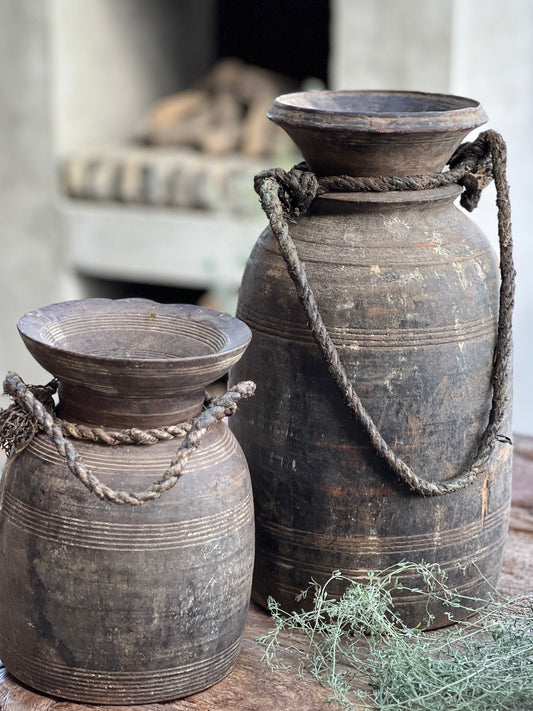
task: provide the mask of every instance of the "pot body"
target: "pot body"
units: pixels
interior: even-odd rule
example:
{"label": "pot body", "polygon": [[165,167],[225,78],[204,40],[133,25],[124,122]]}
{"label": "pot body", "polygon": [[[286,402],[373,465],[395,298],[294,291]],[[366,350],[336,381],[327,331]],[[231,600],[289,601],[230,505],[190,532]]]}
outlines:
{"label": "pot body", "polygon": [[[256,509],[256,564],[252,597],[264,607],[270,594],[286,609],[297,609],[296,594],[307,587],[311,578],[323,583],[336,568],[358,580],[401,561],[438,563],[449,575],[449,583],[465,596],[483,596],[497,577],[501,565],[510,503],[511,447],[499,443],[476,483],[456,493],[430,498],[416,495],[399,482],[372,450],[366,436],[343,401],[315,342],[269,227],[257,241],[243,277],[237,315],[250,326],[254,335],[252,345],[232,376],[238,380],[240,368],[261,377],[257,395],[245,412],[239,413],[230,422],[250,462]],[[472,462],[490,411],[492,363],[497,330],[499,279],[496,257],[483,233],[453,203],[460,189],[454,186],[419,192],[325,195],[315,200],[309,213],[289,228],[327,328],[351,382],[388,445],[421,477],[433,481],[446,481]],[[396,607],[406,623],[437,627],[449,623],[445,609],[435,605],[427,622],[427,601],[409,592],[397,592]],[[406,575],[401,581],[416,587],[422,583],[416,576]]]}
{"label": "pot body", "polygon": [[[0,580],[0,656],[9,672],[25,684],[47,694],[85,703],[112,704],[147,704],[197,693],[223,679],[236,662],[247,617],[253,567],[254,543],[253,503],[248,467],[241,448],[224,422],[217,422],[207,432],[189,458],[176,485],[155,500],[133,508],[101,500],[75,479],[51,439],[39,433],[21,453],[8,460],[0,488],[0,564],[5,573]],[[109,446],[85,441],[75,443],[77,454],[88,470],[113,490],[144,491],[166,471],[181,442],[177,439],[146,446],[130,445]],[[135,335],[116,336],[137,345],[136,361],[124,366],[133,378],[141,366],[152,377],[154,401],[158,401],[158,373],[164,374],[166,392],[171,371],[176,372],[176,396],[172,398],[173,415],[179,406],[180,379],[187,380],[178,361],[183,355],[185,368],[207,384],[216,358],[209,356],[209,367],[183,352],[165,368],[161,362],[141,358],[137,328],[144,333],[146,316],[153,304],[135,301],[88,305],[101,321],[95,331],[105,329],[110,311],[117,311]],[[195,341],[204,342],[205,318],[219,327],[222,318],[187,306],[183,324],[171,314],[173,307],[157,306],[168,311],[165,322],[153,326],[152,343],[157,339],[157,329],[175,332],[175,340],[183,344],[182,331],[195,329]],[[68,333],[72,332],[72,314],[79,306],[56,305],[44,314],[49,321],[52,310],[59,330],[64,329],[64,315],[68,312]],[[65,352],[80,374],[91,371],[92,356],[86,347],[83,357],[70,350]],[[127,426],[130,383],[120,384],[121,427]],[[120,361],[105,364],[99,352],[98,368],[120,372]],[[146,421],[153,415],[146,395],[140,400]],[[110,353],[116,327],[116,314],[109,325]],[[238,339],[244,349],[250,333],[246,327]],[[191,396],[186,391],[182,410],[189,411]],[[228,333],[222,324],[220,334]]]}

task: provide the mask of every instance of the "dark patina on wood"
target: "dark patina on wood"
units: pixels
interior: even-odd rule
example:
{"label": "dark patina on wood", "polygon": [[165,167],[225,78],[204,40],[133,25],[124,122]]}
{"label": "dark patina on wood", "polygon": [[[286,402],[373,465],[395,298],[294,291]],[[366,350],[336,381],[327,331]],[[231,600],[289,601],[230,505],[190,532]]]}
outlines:
{"label": "dark patina on wood", "polygon": [[[437,499],[418,497],[397,482],[369,445],[367,436],[346,408],[315,343],[271,230],[267,227],[252,252],[241,288],[238,315],[251,326],[255,339],[245,361],[252,375],[260,371],[262,387],[253,405],[232,423],[250,462],[256,500],[257,548],[253,598],[264,605],[269,594],[291,609],[298,606],[293,597],[312,578],[321,581],[335,568],[359,578],[402,560],[437,562],[448,572],[451,584],[466,595],[483,595],[498,576],[508,522],[511,448],[498,445],[474,485]],[[371,417],[395,452],[427,481],[445,482],[473,461],[490,412],[492,364],[498,324],[499,277],[496,257],[483,233],[453,204],[461,189],[453,185],[418,191],[320,195],[290,229],[322,316],[347,373]],[[442,168],[465,133],[486,118],[478,104],[466,98],[397,94],[385,102],[383,91],[375,95],[341,92],[338,121],[335,93],[325,92],[323,106],[319,95],[280,97],[277,116],[279,124],[311,136],[302,152],[319,176],[331,170],[348,175],[415,175]],[[409,623],[416,624],[425,618],[425,607],[400,592],[396,606]],[[446,610],[435,608],[433,626],[447,624]]]}
{"label": "dark patina on wood", "polygon": [[[264,648],[256,641],[272,628],[272,619],[252,602],[244,635],[242,651],[233,672],[218,684],[201,693],[181,700],[137,706],[97,706],[65,702],[33,692],[19,683],[3,669],[0,669],[0,705],[4,711],[259,711],[327,711],[330,707],[326,700],[331,692],[312,681],[302,680],[290,652],[295,640],[283,640],[280,652],[289,665],[288,671],[272,671],[262,659]],[[514,437],[514,444],[512,513],[502,572],[498,588],[499,593],[508,596],[522,595],[531,592],[533,582],[533,437]],[[426,634],[441,634],[437,631]]]}
{"label": "dark patina on wood", "polygon": [[[178,698],[207,688],[225,676],[237,661],[247,614],[254,552],[252,495],[247,465],[239,445],[223,421],[211,426],[174,487],[157,499],[135,507],[99,500],[75,479],[47,435],[37,434],[22,453],[9,460],[1,484],[0,557],[4,574],[0,582],[0,656],[10,673],[25,684],[51,695],[87,703],[138,704]],[[90,300],[53,305],[27,315],[18,324],[27,345],[40,363],[59,379],[62,414],[70,419],[81,413],[85,422],[125,427],[133,421],[147,427],[178,422],[201,412],[205,388],[239,359],[250,340],[249,329],[235,318],[193,306],[165,305],[136,300]],[[85,465],[113,490],[144,490],[163,473],[179,445],[171,439],[144,448],[129,444],[112,447],[85,441],[77,442],[76,448]]]}

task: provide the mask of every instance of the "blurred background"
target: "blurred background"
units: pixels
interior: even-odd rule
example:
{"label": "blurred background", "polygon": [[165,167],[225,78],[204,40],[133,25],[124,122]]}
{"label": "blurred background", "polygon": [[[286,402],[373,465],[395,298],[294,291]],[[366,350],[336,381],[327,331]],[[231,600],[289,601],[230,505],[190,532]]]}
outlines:
{"label": "blurred background", "polygon": [[[287,139],[263,116],[277,94],[300,88],[416,90],[457,94],[480,100],[490,118],[488,126],[500,132],[507,141],[518,284],[515,317],[515,387],[514,432],[533,435],[533,280],[528,273],[533,264],[529,210],[533,112],[533,2],[521,0],[291,0],[0,0],[0,241],[0,374],[15,369],[27,382],[46,383],[47,377],[26,353],[15,327],[24,312],[55,301],[92,296],[141,296],[160,301],[199,303],[232,312],[246,258],[265,223],[251,185],[254,173],[277,164],[287,169],[298,159]],[[487,188],[474,217],[497,247],[494,188]]]}

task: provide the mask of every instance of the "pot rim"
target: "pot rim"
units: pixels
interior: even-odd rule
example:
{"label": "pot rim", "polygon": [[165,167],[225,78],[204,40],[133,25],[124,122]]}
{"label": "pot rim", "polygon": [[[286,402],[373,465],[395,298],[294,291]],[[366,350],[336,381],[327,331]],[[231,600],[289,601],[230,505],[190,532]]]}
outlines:
{"label": "pot rim", "polygon": [[[192,304],[164,304],[144,298],[109,299],[105,298],[88,298],[54,303],[26,313],[17,321],[17,329],[31,353],[36,357],[36,351],[44,350],[75,358],[82,358],[90,363],[117,364],[123,365],[137,363],[147,366],[151,365],[155,367],[199,363],[205,364],[227,359],[242,353],[251,340],[251,331],[244,322],[228,314]],[[130,357],[100,354],[96,355],[55,344],[47,337],[46,330],[51,326],[74,316],[105,316],[105,314],[138,316],[148,318],[169,317],[202,324],[216,331],[222,338],[224,343],[213,351],[191,356],[149,357],[136,356]],[[179,336],[178,328],[175,336]]]}
{"label": "pot rim", "polygon": [[[466,97],[449,94],[414,91],[380,90],[324,90],[315,92],[295,92],[281,95],[276,98],[271,109],[267,113],[267,117],[276,123],[298,127],[344,129],[381,133],[386,132],[395,132],[408,133],[430,131],[450,131],[472,129],[481,126],[489,120],[480,102]],[[422,105],[424,101],[429,105],[432,100],[435,104],[435,109],[394,111],[366,110],[357,109],[355,100],[353,109],[345,108],[334,109],[331,105],[331,98],[353,99],[372,96],[377,99],[394,97],[418,101]]]}

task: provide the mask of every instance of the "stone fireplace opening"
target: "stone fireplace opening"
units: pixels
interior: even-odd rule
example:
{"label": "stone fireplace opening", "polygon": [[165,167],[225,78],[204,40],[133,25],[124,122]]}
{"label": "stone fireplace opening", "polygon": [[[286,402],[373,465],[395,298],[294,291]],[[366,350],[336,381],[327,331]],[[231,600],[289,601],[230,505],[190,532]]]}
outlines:
{"label": "stone fireplace opening", "polygon": [[[213,307],[233,312],[240,278],[248,254],[265,221],[253,190],[253,176],[261,169],[281,164],[288,169],[299,157],[280,129],[272,125],[264,115],[276,94],[306,86],[321,88],[327,86],[329,50],[329,1],[309,3],[303,0],[248,3],[244,0],[169,1],[101,0],[71,4],[58,0],[56,11],[58,141],[63,218],[79,296],[101,296],[132,293],[168,301],[201,300]],[[263,75],[253,76],[255,69],[283,78],[255,108],[255,131],[278,132],[273,150],[262,147],[246,150],[246,140],[225,151],[214,139],[222,116],[219,103],[213,110],[215,126],[201,130],[200,120],[193,114],[190,122],[203,137],[200,143],[147,140],[146,125],[168,114],[168,107],[159,104],[170,96],[174,102],[206,83],[216,67],[226,62],[238,62],[245,72],[252,71],[247,83],[264,86]],[[102,28],[99,42],[87,37],[86,26],[93,19]],[[204,150],[205,138],[215,145],[215,151]]]}

